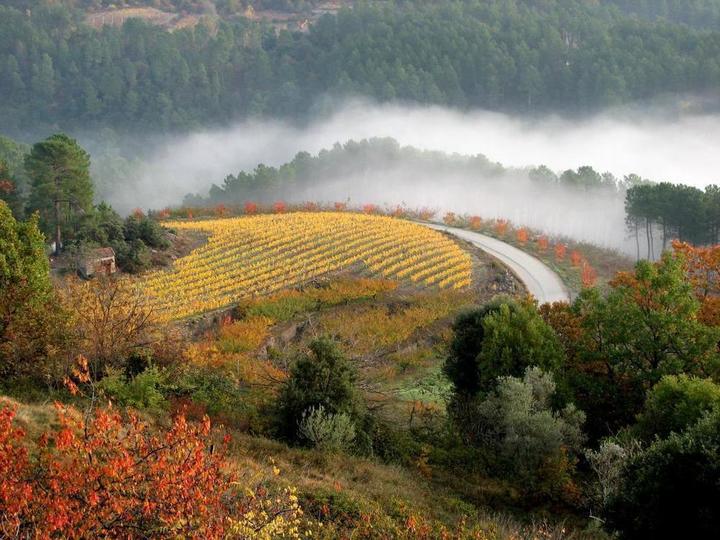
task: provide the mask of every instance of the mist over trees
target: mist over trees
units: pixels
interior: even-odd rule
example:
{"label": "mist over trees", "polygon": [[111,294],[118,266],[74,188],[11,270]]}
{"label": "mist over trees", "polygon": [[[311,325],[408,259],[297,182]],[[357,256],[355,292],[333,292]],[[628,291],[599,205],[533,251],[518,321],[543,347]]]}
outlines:
{"label": "mist over trees", "polygon": [[655,184],[645,182],[630,187],[626,193],[625,205],[628,228],[636,243],[637,257],[644,256],[651,259],[660,255],[668,246],[670,240],[677,239],[695,244],[714,244],[720,242],[720,188],[716,185],[708,185],[704,191],[691,186],[666,182]]}
{"label": "mist over trees", "polygon": [[131,18],[120,28],[106,26],[97,31],[83,24],[81,12],[59,4],[41,4],[28,11],[0,6],[0,91],[5,98],[0,106],[0,121],[7,132],[18,133],[55,126],[65,129],[111,126],[131,130],[181,130],[256,115],[291,117],[305,116],[322,95],[363,95],[383,101],[396,100],[512,111],[584,111],[665,94],[710,92],[720,84],[720,32],[699,30],[664,19],[650,21],[626,15],[612,5],[577,2],[502,1],[357,3],[353,8],[320,18],[307,33],[276,32],[270,25],[235,17],[171,32]]}

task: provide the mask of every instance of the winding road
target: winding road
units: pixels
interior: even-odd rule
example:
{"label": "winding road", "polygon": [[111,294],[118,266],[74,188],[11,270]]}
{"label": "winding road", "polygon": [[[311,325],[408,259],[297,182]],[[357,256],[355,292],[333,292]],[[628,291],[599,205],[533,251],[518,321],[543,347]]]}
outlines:
{"label": "winding road", "polygon": [[571,300],[570,293],[558,275],[540,260],[513,246],[489,236],[463,229],[433,223],[417,222],[421,224],[437,230],[447,232],[478,247],[501,262],[512,270],[529,291],[540,303],[544,303]]}

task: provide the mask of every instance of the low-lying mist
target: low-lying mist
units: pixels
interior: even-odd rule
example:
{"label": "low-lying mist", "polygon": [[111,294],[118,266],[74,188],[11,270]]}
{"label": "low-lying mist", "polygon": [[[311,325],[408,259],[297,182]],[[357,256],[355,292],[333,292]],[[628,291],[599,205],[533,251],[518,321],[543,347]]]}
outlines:
{"label": "low-lying mist", "polygon": [[631,172],[655,181],[682,182],[700,187],[720,181],[720,152],[716,151],[720,133],[720,118],[712,115],[663,115],[635,110],[614,111],[577,121],[556,117],[526,118],[482,111],[465,113],[436,107],[410,107],[370,104],[356,100],[304,127],[273,121],[245,121],[232,127],[149,141],[147,157],[133,167],[132,179],[102,183],[102,192],[121,212],[136,207],[157,208],[180,203],[187,192],[205,195],[212,184],[221,184],[224,176],[254,169],[258,163],[277,166],[289,161],[301,150],[314,154],[336,143],[375,137],[392,137],[402,145],[463,155],[483,154],[491,160],[516,169],[501,182],[480,177],[454,174],[443,175],[396,163],[389,166],[368,164],[363,175],[325,179],[278,195],[287,201],[310,200],[330,201],[350,199],[354,203],[402,204],[477,214],[488,218],[501,217],[555,234],[610,247],[631,251],[625,232],[622,196],[552,188],[528,180],[527,168],[543,164],[556,171],[588,165],[600,172],[609,171],[619,178]]}

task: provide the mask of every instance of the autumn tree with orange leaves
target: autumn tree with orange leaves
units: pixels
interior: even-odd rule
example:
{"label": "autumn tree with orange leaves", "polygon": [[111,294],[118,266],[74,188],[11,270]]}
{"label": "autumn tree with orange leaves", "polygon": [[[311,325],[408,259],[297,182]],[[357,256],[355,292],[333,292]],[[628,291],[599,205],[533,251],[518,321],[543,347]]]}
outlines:
{"label": "autumn tree with orange leaves", "polygon": [[685,270],[690,281],[701,304],[699,318],[706,324],[713,326],[720,326],[720,245],[705,247],[696,247],[684,242],[674,241],[673,246],[675,253],[683,255]]}
{"label": "autumn tree with orange leaves", "polygon": [[577,366],[568,372],[577,390],[576,404],[588,414],[588,426],[595,436],[608,434],[622,426],[631,423],[642,407],[646,391],[664,375],[683,373],[718,379],[720,363],[717,344],[720,340],[720,329],[707,326],[699,319],[700,305],[686,276],[682,258],[667,252],[658,263],[640,261],[633,272],[620,273],[610,282],[611,289],[607,296],[592,288],[584,289],[572,307],[572,321],[577,316],[582,329],[579,343],[575,345],[575,350],[580,351]]}
{"label": "autumn tree with orange leaves", "polygon": [[229,438],[213,435],[208,417],[197,423],[190,423],[181,415],[175,417],[169,430],[157,431],[133,413],[125,415],[112,409],[98,409],[84,415],[71,408],[56,403],[59,428],[45,433],[34,442],[14,422],[16,409],[0,403],[0,536],[44,538],[58,537],[70,539],[95,538],[268,538],[290,534],[301,526],[299,504],[290,490],[275,495],[261,484],[241,486],[226,457]]}

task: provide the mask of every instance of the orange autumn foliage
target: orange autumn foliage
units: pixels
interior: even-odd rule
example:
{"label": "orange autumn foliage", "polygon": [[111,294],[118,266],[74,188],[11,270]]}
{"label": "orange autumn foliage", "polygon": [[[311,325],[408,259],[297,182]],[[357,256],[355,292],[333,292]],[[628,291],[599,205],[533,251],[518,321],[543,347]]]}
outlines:
{"label": "orange autumn foliage", "polygon": [[516,238],[518,242],[522,245],[525,245],[528,241],[529,237],[527,229],[523,227],[516,231]]}
{"label": "orange autumn foliage", "polygon": [[276,213],[283,213],[286,211],[287,207],[286,203],[283,201],[276,201],[273,205],[273,211]]}
{"label": "orange autumn foliage", "polygon": [[554,250],[556,260],[559,262],[564,260],[566,255],[567,250],[567,246],[563,243],[559,243],[555,245]]}
{"label": "orange autumn foliage", "polygon": [[257,213],[258,209],[258,207],[256,203],[249,201],[248,201],[244,203],[244,213],[250,215]]}
{"label": "orange autumn foliage", "polygon": [[422,220],[427,221],[433,218],[436,213],[436,211],[429,208],[421,208],[418,213],[418,217]]}
{"label": "orange autumn foliage", "polygon": [[482,219],[478,216],[472,216],[469,220],[469,225],[471,229],[475,230],[479,230],[482,226]]}
{"label": "orange autumn foliage", "polygon": [[588,262],[583,260],[581,270],[581,280],[583,287],[591,287],[595,285],[597,281],[597,273]]}
{"label": "orange autumn foliage", "polygon": [[578,267],[582,264],[583,260],[582,254],[576,250],[575,250],[571,252],[570,259],[572,265],[576,267]]}
{"label": "orange autumn foliage", "polygon": [[377,207],[375,204],[367,203],[362,206],[362,209],[363,213],[368,214],[373,214],[377,213]]}
{"label": "orange autumn foliage", "polygon": [[[44,434],[36,441],[27,441],[25,433],[12,424],[17,411],[7,406],[0,408],[0,533],[4,537],[62,538],[183,537],[223,538],[226,532],[230,489],[234,479],[226,470],[224,459],[227,440],[218,445],[212,445],[210,420],[206,417],[200,424],[189,424],[183,416],[176,417],[170,429],[162,433],[154,433],[148,425],[132,414],[125,418],[117,411],[100,409],[85,415],[56,403],[59,428]],[[31,460],[27,446],[32,442],[37,444],[37,455]]]}
{"label": "orange autumn foliage", "polygon": [[568,359],[572,361],[578,352],[583,334],[582,322],[582,318],[573,311],[571,305],[565,302],[555,302],[540,305],[538,309],[541,316],[546,323],[552,327],[568,355]]}
{"label": "orange autumn foliage", "polygon": [[334,205],[334,209],[337,211],[343,211],[347,209],[347,203],[343,202],[335,202]]}
{"label": "orange autumn foliage", "polygon": [[672,245],[675,252],[682,255],[684,260],[684,269],[694,289],[701,306],[698,316],[703,323],[712,326],[720,326],[720,245],[704,247],[697,247],[675,240]]}
{"label": "orange autumn foliage", "polygon": [[455,213],[451,212],[447,212],[444,216],[443,219],[444,223],[451,226],[454,225],[456,221],[456,217]]}
{"label": "orange autumn foliage", "polygon": [[402,206],[398,205],[392,210],[391,215],[398,218],[405,217],[407,213],[406,209]]}
{"label": "orange autumn foliage", "polygon": [[227,206],[221,203],[217,205],[216,206],[214,210],[215,215],[222,217],[227,216],[228,212]]}
{"label": "orange autumn foliage", "polygon": [[537,238],[537,247],[540,252],[546,252],[549,247],[549,242],[547,237],[543,235]]}
{"label": "orange autumn foliage", "polygon": [[316,203],[311,201],[306,201],[308,202],[303,203],[303,210],[306,211],[310,212],[314,212],[318,211],[319,207],[320,206]]}
{"label": "orange autumn foliage", "polygon": [[498,219],[495,224],[494,231],[495,229],[496,234],[500,236],[504,236],[506,233],[508,229],[509,224],[508,220],[500,219]]}

